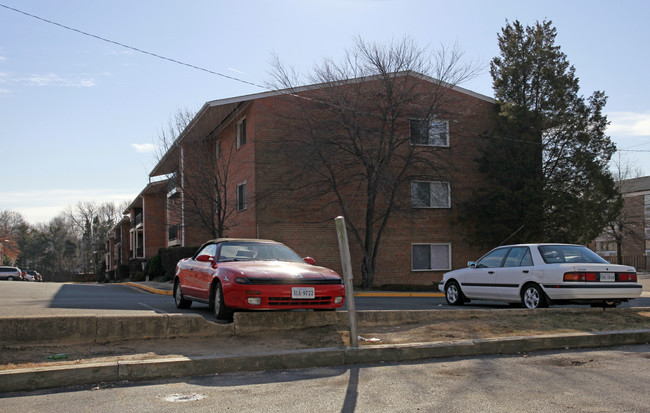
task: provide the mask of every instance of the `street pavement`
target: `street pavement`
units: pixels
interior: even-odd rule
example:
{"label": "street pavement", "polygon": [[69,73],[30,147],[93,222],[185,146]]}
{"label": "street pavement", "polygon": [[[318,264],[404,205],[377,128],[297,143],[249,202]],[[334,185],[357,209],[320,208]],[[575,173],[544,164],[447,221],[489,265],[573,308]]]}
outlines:
{"label": "street pavement", "polygon": [[[544,336],[516,337],[402,345],[378,345],[370,347],[336,347],[293,350],[289,348],[268,350],[260,346],[247,353],[222,353],[218,355],[189,357],[165,357],[143,360],[118,360],[102,363],[87,364],[82,361],[75,365],[0,370],[0,392],[30,390],[89,383],[148,380],[169,377],[194,376],[226,372],[268,370],[348,365],[362,363],[426,359],[439,357],[474,356],[485,354],[513,354],[525,351],[535,351],[551,349],[595,347],[646,343],[650,341],[650,330],[637,330],[597,333],[557,334]],[[131,287],[143,289],[156,294],[172,295],[172,284],[152,281],[128,283]],[[373,296],[443,296],[439,293],[406,293],[371,291],[356,294]],[[647,284],[650,276],[643,274],[644,295],[648,294]]]}

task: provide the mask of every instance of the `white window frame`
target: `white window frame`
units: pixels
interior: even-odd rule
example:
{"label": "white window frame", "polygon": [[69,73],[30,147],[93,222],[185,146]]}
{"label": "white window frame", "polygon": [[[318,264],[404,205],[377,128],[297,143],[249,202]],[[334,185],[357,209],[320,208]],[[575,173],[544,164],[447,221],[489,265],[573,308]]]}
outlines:
{"label": "white window frame", "polygon": [[[414,142],[412,134],[410,137],[410,141],[412,145],[419,146],[444,147],[450,147],[449,120],[436,119],[430,120],[426,126],[426,127],[421,126],[427,121],[424,119],[409,119],[409,134],[411,134],[412,128],[412,122],[418,122],[420,127],[426,131],[427,136],[427,143],[420,143]],[[444,133],[446,138],[444,144],[436,143],[441,140],[440,133],[433,133],[434,128],[434,124],[438,123],[444,123],[445,129]]]}
{"label": "white window frame", "polygon": [[[451,187],[449,182],[445,181],[411,181],[411,204],[412,208],[423,209],[451,209]],[[419,205],[415,202],[414,191],[414,184],[420,184],[423,183],[429,183],[429,205]],[[431,188],[433,184],[439,184],[446,185],[447,191],[447,200],[446,205],[442,206],[434,205],[433,190],[432,192]]]}
{"label": "white window frame", "polygon": [[246,130],[246,118],[244,117],[236,123],[236,144],[238,150],[246,144],[247,137]]}
{"label": "white window frame", "polygon": [[220,159],[222,155],[221,141],[220,139],[216,141],[215,148],[215,160],[219,160]]}
{"label": "white window frame", "polygon": [[[237,211],[243,211],[247,209],[247,181],[244,181],[236,186],[237,206]],[[243,207],[242,204],[242,200],[240,197],[240,188],[243,188]]]}
{"label": "white window frame", "polygon": [[[452,256],[452,247],[451,243],[411,243],[411,272],[434,271],[447,271],[451,270]],[[429,268],[414,268],[414,246],[430,246]],[[446,268],[436,268],[432,265],[433,247],[436,246],[443,246],[447,247],[448,256],[447,257],[447,264]]]}

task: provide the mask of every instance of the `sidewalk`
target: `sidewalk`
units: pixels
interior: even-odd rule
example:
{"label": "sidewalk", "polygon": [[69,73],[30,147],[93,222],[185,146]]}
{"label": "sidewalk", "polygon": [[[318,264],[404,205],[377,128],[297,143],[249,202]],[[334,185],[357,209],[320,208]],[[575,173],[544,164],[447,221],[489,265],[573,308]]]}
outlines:
{"label": "sidewalk", "polygon": [[[361,346],[357,347],[331,347],[305,348],[290,350],[291,346],[276,337],[275,344],[269,347],[267,340],[245,338],[236,342],[233,338],[209,339],[173,340],[157,344],[164,346],[172,344],[171,350],[158,354],[149,353],[149,357],[140,359],[124,357],[98,361],[73,360],[71,364],[0,370],[0,397],[6,392],[28,391],[77,385],[99,386],[103,383],[116,383],[239,372],[340,366],[364,363],[404,362],[436,358],[469,357],[491,354],[524,354],[528,352],[547,350],[561,350],[642,344],[650,342],[650,329],[644,330],[541,335],[447,341],[440,342]],[[134,343],[126,343],[130,348]]]}

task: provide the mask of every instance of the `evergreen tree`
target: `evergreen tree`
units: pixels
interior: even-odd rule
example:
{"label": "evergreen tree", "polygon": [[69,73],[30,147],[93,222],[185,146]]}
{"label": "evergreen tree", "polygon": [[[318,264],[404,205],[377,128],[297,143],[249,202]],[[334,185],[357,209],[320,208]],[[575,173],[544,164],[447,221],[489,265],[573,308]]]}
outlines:
{"label": "evergreen tree", "polygon": [[608,122],[602,111],[606,103],[606,95],[598,90],[587,100],[579,94],[579,81],[566,56],[555,43],[557,31],[549,20],[525,28],[516,21],[506,24],[498,38],[500,55],[492,60],[491,67],[495,97],[499,103],[499,112],[492,132],[483,150],[480,166],[486,177],[485,184],[465,206],[463,221],[476,227],[475,243],[487,246],[496,245],[506,240],[510,243],[544,241],[586,243],[594,239],[620,210],[622,203],[607,165],[616,150],[615,146],[605,132]]}

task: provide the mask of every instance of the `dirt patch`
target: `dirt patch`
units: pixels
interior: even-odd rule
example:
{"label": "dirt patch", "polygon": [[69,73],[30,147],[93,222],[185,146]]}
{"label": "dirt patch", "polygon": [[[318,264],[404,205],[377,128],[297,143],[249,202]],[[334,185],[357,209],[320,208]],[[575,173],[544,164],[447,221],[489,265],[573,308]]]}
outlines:
{"label": "dirt patch", "polygon": [[[204,339],[143,340],[91,345],[15,347],[4,348],[0,353],[0,370],[116,361],[121,360],[143,360],[157,358],[244,355],[310,348],[339,347],[349,345],[349,331],[331,326],[327,327],[280,331]],[[506,310],[500,311],[487,311],[481,314],[466,314],[462,311],[449,312],[449,316],[443,320],[430,323],[409,324],[397,326],[358,326],[359,345],[422,343],[487,338],[567,333],[650,329],[650,311],[642,309],[626,309],[626,311],[549,312],[545,311],[515,312]],[[47,358],[56,354],[65,354],[66,358],[52,360]]]}

